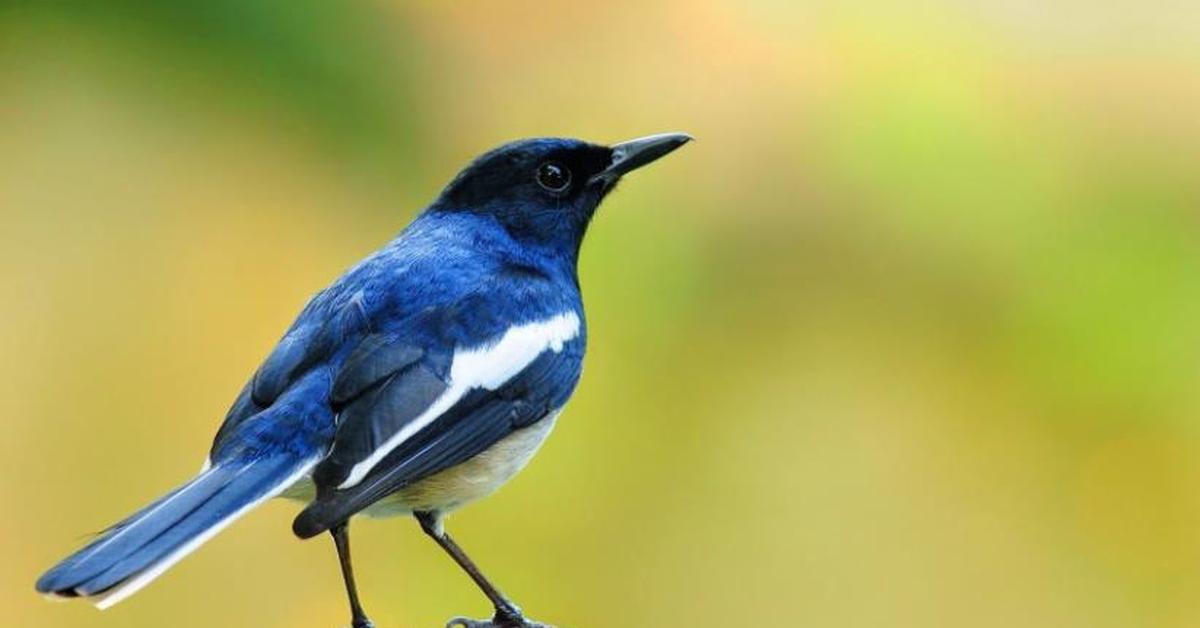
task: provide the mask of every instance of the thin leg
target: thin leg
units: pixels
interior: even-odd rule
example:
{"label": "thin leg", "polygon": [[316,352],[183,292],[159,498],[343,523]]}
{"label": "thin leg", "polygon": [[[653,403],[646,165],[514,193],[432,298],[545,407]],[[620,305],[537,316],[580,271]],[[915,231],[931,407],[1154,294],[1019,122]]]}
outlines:
{"label": "thin leg", "polygon": [[[442,547],[468,575],[495,606],[495,615],[492,621],[493,626],[541,626],[526,621],[520,608],[509,600],[488,580],[474,563],[443,529],[438,513],[419,512],[414,514],[424,531]],[[465,620],[457,619],[450,623],[466,626],[473,625]],[[480,622],[475,625],[485,625]]]}
{"label": "thin leg", "polygon": [[348,532],[348,526],[345,522],[334,527],[330,531],[336,546],[352,614],[352,628],[374,628],[372,623],[366,615],[359,601],[352,569]]}

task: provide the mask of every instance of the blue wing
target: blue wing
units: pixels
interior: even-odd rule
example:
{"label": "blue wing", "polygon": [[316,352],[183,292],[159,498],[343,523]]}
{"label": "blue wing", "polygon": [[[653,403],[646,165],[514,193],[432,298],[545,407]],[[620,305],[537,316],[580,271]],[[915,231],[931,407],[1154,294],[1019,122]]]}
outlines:
{"label": "blue wing", "polygon": [[[305,538],[324,531],[395,491],[472,458],[516,430],[534,423],[565,403],[579,379],[585,342],[582,326],[563,336],[560,342],[548,341],[525,361],[505,349],[509,329],[544,331],[553,326],[516,322],[503,314],[510,306],[491,308],[475,303],[468,307],[453,307],[458,316],[473,317],[467,327],[492,328],[499,322],[510,325],[480,345],[480,352],[458,346],[451,352],[414,342],[414,337],[429,337],[425,334],[399,334],[367,337],[334,381],[334,398],[338,415],[337,431],[330,452],[313,473],[318,498],[295,520],[294,532]],[[509,366],[503,360],[517,360],[518,369],[498,382],[464,382],[454,364],[469,360],[484,361],[484,369],[502,372]],[[426,313],[441,329],[463,327],[462,319],[440,309]],[[575,310],[568,311],[562,320],[583,325]]]}
{"label": "blue wing", "polygon": [[292,529],[303,538],[311,537],[352,516],[382,498],[424,478],[469,460],[516,430],[531,425],[565,404],[579,378],[585,341],[577,337],[558,350],[547,349],[522,370],[496,389],[474,388],[424,428],[405,440],[379,461],[361,481],[347,488],[340,485],[352,468],[398,428],[412,420],[446,392],[446,382],[432,383],[432,368],[416,363],[385,379],[344,410],[332,453],[313,472],[319,497],[298,516]]}
{"label": "blue wing", "polygon": [[[297,396],[299,383],[312,373],[324,371],[330,380],[339,354],[347,344],[357,343],[371,324],[363,311],[352,304],[348,307],[338,305],[335,291],[331,290],[316,295],[239,394],[214,438],[209,459],[216,461],[244,448],[252,434],[274,431],[281,441],[293,436],[307,440],[319,439],[321,434],[330,434],[333,426],[321,418],[329,415],[327,388],[311,387],[299,402],[323,407],[324,412],[309,412],[307,417],[278,411],[267,413],[284,399]],[[272,425],[252,425],[254,417],[268,417]],[[290,425],[288,421],[303,421],[308,418],[304,425]]]}

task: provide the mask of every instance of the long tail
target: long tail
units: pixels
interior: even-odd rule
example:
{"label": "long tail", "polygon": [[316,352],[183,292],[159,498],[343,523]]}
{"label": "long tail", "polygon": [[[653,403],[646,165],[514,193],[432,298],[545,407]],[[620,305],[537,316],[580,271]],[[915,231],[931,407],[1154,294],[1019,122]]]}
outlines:
{"label": "long tail", "polygon": [[262,502],[279,494],[311,470],[318,460],[277,455],[251,461],[220,463],[204,471],[200,475],[103,532],[99,537],[46,572],[36,583],[37,591],[51,596],[96,598],[95,605],[104,610],[138,591],[228,525]]}

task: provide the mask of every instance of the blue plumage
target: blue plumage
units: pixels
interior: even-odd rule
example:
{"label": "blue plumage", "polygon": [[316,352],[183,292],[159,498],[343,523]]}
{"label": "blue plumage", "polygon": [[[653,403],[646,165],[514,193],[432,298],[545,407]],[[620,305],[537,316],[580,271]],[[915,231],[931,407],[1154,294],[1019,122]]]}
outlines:
{"label": "blue plumage", "polygon": [[[513,143],[483,155],[451,182],[438,198],[394,240],[346,272],[308,304],[235,401],[212,444],[208,468],[200,476],[117,525],[46,573],[36,585],[44,594],[125,597],[257,502],[292,488],[298,480],[315,485],[316,497],[295,521],[294,531],[305,538],[326,530],[344,534],[345,520],[387,497],[429,521],[479,495],[469,482],[458,495],[450,472],[472,462],[485,483],[499,484],[517,470],[549,429],[534,428],[564,406],[579,380],[587,335],[576,269],[580,245],[595,209],[622,174],[680,146],[688,137],[668,134],[608,147],[568,139],[537,139]],[[521,458],[507,462],[494,452]],[[366,621],[356,609],[356,627]]]}

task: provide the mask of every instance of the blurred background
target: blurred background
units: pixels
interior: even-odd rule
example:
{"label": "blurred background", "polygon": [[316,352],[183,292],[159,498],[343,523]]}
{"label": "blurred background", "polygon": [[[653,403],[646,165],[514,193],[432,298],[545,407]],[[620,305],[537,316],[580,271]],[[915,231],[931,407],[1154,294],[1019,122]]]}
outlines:
{"label": "blurred background", "polygon": [[[237,524],[133,599],[103,614],[84,604],[48,604],[31,590],[35,576],[95,532],[196,472],[228,404],[309,296],[399,230],[471,157],[503,141],[533,135],[568,135],[609,142],[658,131],[687,130],[699,141],[629,180],[603,207],[584,247],[581,270],[592,339],[583,385],[540,457],[507,488],[451,518],[448,529],[533,617],[565,626],[1108,627],[1200,626],[1200,6],[1193,2],[892,1],[370,2],[365,3],[81,1],[0,4],[0,504],[0,616],[12,627],[335,627],[349,623],[332,543],[295,541],[289,530],[296,504],[275,501]],[[357,523],[354,538],[360,588],[378,626],[434,627],[456,614],[487,615],[484,599],[409,519]]]}

